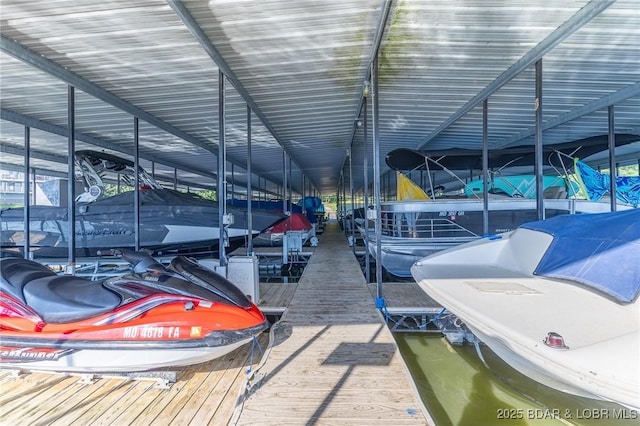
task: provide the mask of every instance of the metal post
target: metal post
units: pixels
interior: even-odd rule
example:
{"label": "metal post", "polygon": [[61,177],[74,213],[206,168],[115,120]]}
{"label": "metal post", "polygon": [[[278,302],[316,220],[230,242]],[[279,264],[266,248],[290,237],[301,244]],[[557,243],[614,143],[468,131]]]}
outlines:
{"label": "metal post", "polygon": [[538,59],[535,64],[535,151],[535,165],[536,187],[536,200],[537,216],[538,220],[545,220],[543,185],[543,160],[542,121],[543,118],[542,113],[543,102],[542,97],[542,59]]}
{"label": "metal post", "polygon": [[178,179],[177,176],[177,168],[174,168],[174,174],[173,189],[176,190],[177,190]]}
{"label": "metal post", "polygon": [[37,204],[37,198],[36,187],[37,183],[36,182],[36,170],[34,167],[31,171],[31,180],[33,185],[32,188],[32,204],[35,205]]}
{"label": "metal post", "polygon": [[[29,196],[30,182],[29,178],[30,162],[30,127],[25,126],[24,131],[25,152],[24,159],[24,211],[23,209],[24,217],[24,250],[23,254],[26,259],[30,258],[30,200]],[[35,194],[35,178],[33,181],[33,190]]]}
{"label": "metal post", "polygon": [[217,195],[219,210],[218,218],[219,226],[219,264],[222,268],[226,267],[227,263],[225,250],[226,242],[226,232],[224,223],[226,212],[226,164],[225,141],[225,77],[221,70],[219,70],[218,80],[219,82],[219,135],[218,158],[217,189]]}
{"label": "metal post", "polygon": [[488,168],[488,99],[483,100],[483,122],[482,126],[483,134],[482,164],[483,170],[483,234],[486,235],[489,233],[489,224],[488,201],[488,181],[489,177]]}
{"label": "metal post", "polygon": [[363,145],[364,159],[363,167],[364,171],[364,203],[365,215],[364,220],[365,228],[365,276],[367,284],[371,281],[370,272],[370,257],[368,244],[369,234],[369,223],[367,215],[369,202],[369,183],[368,160],[368,154],[367,150],[368,146],[368,134],[367,130],[368,124],[367,106],[368,102],[367,101],[369,93],[369,82],[365,82],[364,94],[363,117],[363,121],[364,141]]}
{"label": "metal post", "polygon": [[288,210],[286,195],[288,183],[287,180],[288,175],[287,170],[287,155],[285,151],[283,149],[283,182],[282,191],[283,207],[283,211],[285,214]]}
{"label": "metal post", "polygon": [[140,187],[139,175],[138,171],[140,167],[139,162],[139,121],[138,117],[134,117],[133,125],[134,129],[134,167],[135,171],[134,178],[134,230],[135,228],[134,237],[134,247],[136,251],[140,250]]}
{"label": "metal post", "polygon": [[354,199],[353,176],[352,151],[350,148],[348,152],[349,156],[349,183],[350,195],[351,213],[352,213],[350,226],[351,230],[352,246],[352,251],[355,252],[355,214]]}
{"label": "metal post", "polygon": [[288,156],[288,174],[289,172],[288,181],[288,190],[287,197],[290,211],[292,211],[292,203],[293,190],[292,186],[293,186],[292,180],[293,182],[292,175],[292,160],[290,156]]}
{"label": "metal post", "polygon": [[378,300],[382,299],[383,295],[382,288],[382,273],[381,250],[381,223],[380,180],[379,124],[378,81],[378,55],[376,54],[373,60],[371,69],[372,103],[372,119],[374,174],[374,194],[376,215],[375,220],[376,261],[376,274],[377,296]]}
{"label": "metal post", "polygon": [[616,182],[617,170],[615,162],[615,130],[614,107],[613,105],[608,107],[608,141],[609,157],[610,179],[610,205],[611,211],[617,211],[617,201],[616,197],[617,187]]}
{"label": "metal post", "polygon": [[252,190],[252,150],[251,144],[252,140],[251,123],[252,119],[251,114],[251,109],[249,105],[247,105],[247,174],[248,178],[247,189],[247,219],[248,237],[246,254],[249,256],[253,254],[252,237],[253,224],[252,223],[252,201],[253,197]]}
{"label": "metal post", "polygon": [[235,178],[234,165],[235,164],[231,163],[231,185],[230,198],[233,199],[235,194]]}
{"label": "metal post", "polygon": [[74,182],[75,178],[74,167],[75,139],[75,88],[69,84],[68,89],[68,178],[68,189],[67,193],[68,203],[68,263],[66,273],[70,275],[74,273],[76,255],[75,254],[76,243],[75,239],[76,229],[75,198],[75,187]]}

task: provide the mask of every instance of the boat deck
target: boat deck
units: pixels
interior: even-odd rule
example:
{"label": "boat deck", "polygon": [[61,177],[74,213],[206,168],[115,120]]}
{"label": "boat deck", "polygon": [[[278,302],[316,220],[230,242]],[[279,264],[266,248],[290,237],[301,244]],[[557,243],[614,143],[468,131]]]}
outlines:
{"label": "boat deck", "polygon": [[[285,312],[283,319],[272,328],[271,338],[265,333],[259,338],[266,355],[261,359],[258,350],[247,345],[217,360],[177,370],[177,381],[168,389],[158,389],[153,381],[104,377],[87,384],[82,377],[37,372],[13,377],[9,371],[0,370],[0,424],[22,425],[49,424],[59,425],[78,424],[172,424],[215,425],[238,424],[429,424],[428,418],[391,334],[374,304],[375,284],[369,290],[345,237],[334,222],[329,225],[298,283],[261,283],[260,307],[267,312]],[[385,284],[384,291],[388,306],[414,306],[417,297],[424,297],[414,283]]]}

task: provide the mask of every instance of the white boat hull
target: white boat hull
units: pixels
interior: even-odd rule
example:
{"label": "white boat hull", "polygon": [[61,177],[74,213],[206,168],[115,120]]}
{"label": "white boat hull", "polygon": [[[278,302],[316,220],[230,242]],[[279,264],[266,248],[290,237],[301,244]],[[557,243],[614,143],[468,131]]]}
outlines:
{"label": "white boat hull", "polygon": [[173,349],[147,349],[143,348],[128,350],[119,349],[115,350],[101,349],[96,350],[90,349],[79,350],[62,355],[56,359],[37,359],[27,362],[2,362],[2,368],[9,368],[64,372],[103,372],[138,372],[167,367],[180,367],[209,361],[223,356],[250,342],[254,337],[248,337],[230,344],[222,346]]}
{"label": "white boat hull", "polygon": [[[537,381],[553,388],[573,394],[611,401],[636,410],[640,409],[640,305],[637,299],[632,303],[620,304],[589,290],[570,283],[533,276],[533,271],[552,238],[549,234],[519,228],[497,240],[484,239],[422,259],[412,267],[412,274],[422,289],[431,297],[461,319],[476,336],[513,367]],[[550,331],[561,334],[568,349],[548,347],[543,341]]]}

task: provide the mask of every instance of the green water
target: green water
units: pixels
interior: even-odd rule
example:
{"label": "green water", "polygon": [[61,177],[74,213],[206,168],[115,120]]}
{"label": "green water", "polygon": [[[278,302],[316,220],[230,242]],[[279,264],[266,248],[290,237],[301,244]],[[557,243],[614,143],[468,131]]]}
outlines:
{"label": "green water", "polygon": [[485,368],[472,345],[452,346],[442,337],[417,333],[394,333],[395,338],[412,375],[422,399],[438,426],[525,425],[583,425],[587,426],[604,425],[640,425],[640,412],[630,410],[616,404],[574,396],[548,388],[526,377],[506,364],[486,346],[482,345],[482,353],[490,369]]}

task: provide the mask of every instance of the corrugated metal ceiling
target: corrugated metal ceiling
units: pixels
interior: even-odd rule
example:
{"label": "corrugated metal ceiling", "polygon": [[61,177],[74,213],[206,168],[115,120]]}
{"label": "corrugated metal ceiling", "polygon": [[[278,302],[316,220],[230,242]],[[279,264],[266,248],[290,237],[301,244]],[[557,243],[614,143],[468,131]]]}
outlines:
{"label": "corrugated metal ceiling", "polygon": [[[494,147],[532,143],[534,134],[534,73],[531,59],[543,58],[543,142],[554,143],[607,133],[607,106],[615,105],[616,132],[640,134],[640,5],[637,0],[536,0],[489,1],[485,0],[374,1],[366,0],[282,1],[222,1],[86,0],[34,2],[3,0],[1,6],[2,43],[0,88],[2,112],[0,143],[3,169],[21,169],[24,125],[32,126],[32,167],[60,173],[66,172],[67,83],[77,86],[76,125],[78,149],[95,145],[110,152],[133,153],[133,114],[141,118],[140,154],[164,179],[171,180],[175,166],[184,185],[214,187],[217,164],[219,69],[227,74],[225,133],[228,160],[234,165],[234,182],[246,183],[247,103],[252,107],[252,170],[264,179],[252,178],[253,185],[276,191],[283,181],[283,148],[292,158],[291,182],[296,193],[312,185],[323,194],[334,194],[345,168],[348,149],[352,147],[354,189],[363,187],[365,154],[371,167],[371,128],[365,152],[362,128],[354,125],[360,111],[362,91],[377,41],[380,37],[379,129],[381,157],[394,148],[480,147],[482,142],[482,111],[476,102],[487,94],[489,107],[489,144]],[[379,26],[389,5],[385,26]]]}

